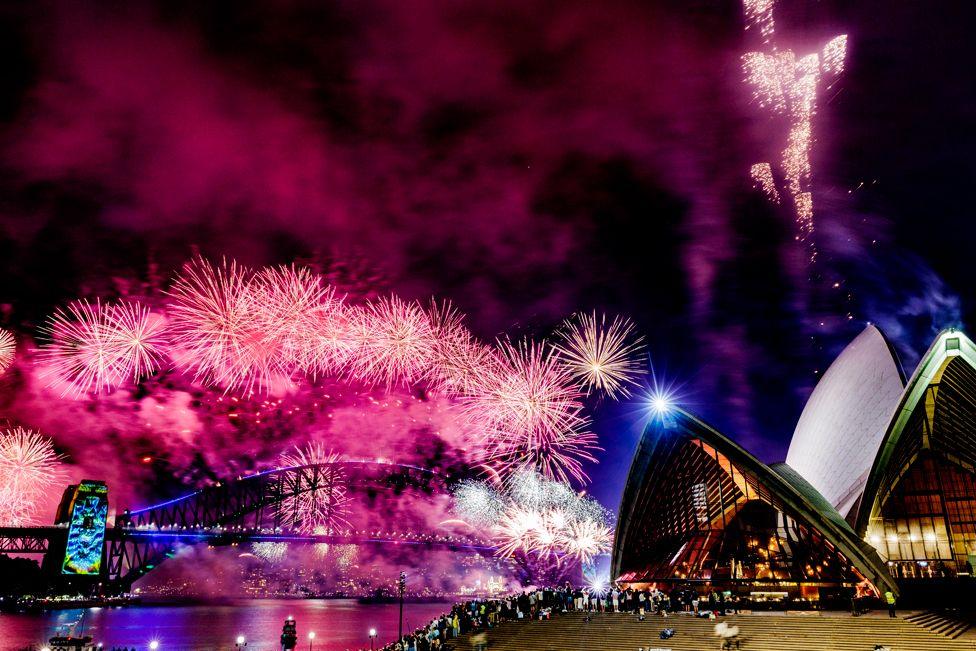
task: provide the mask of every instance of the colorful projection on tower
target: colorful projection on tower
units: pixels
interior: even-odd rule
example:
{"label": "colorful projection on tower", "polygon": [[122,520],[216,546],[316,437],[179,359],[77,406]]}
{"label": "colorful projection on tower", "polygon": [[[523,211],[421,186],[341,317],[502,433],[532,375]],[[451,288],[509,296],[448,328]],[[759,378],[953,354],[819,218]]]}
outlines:
{"label": "colorful projection on tower", "polygon": [[101,567],[108,509],[107,486],[100,482],[83,481],[78,487],[73,497],[70,511],[71,515],[66,549],[62,569],[62,574],[77,575],[95,575],[100,573]]}

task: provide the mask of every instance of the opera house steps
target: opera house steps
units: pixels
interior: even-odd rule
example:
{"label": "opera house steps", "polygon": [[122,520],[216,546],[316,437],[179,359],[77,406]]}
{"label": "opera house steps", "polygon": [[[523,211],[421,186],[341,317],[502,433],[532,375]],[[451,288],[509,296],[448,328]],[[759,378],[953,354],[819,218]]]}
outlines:
{"label": "opera house steps", "polygon": [[950,611],[934,611],[930,610],[906,616],[905,620],[952,639],[957,639],[971,628],[972,624],[961,617],[958,613]]}
{"label": "opera house steps", "polygon": [[[582,613],[568,613],[548,621],[507,622],[489,632],[488,651],[635,651],[640,647],[644,649],[670,649],[674,651],[703,651],[720,648],[720,643],[714,634],[715,622],[686,615],[673,615],[667,618],[654,615],[641,622],[632,614],[597,614],[587,623]],[[899,618],[890,620],[885,613],[873,613],[855,618],[843,613],[798,613],[794,614],[740,614],[719,619],[739,627],[741,648],[750,651],[871,651],[875,645],[886,645],[893,651],[948,651],[976,649],[976,644],[969,640],[954,639]],[[469,636],[462,636],[454,647],[459,651],[471,648]],[[664,627],[675,628],[675,636],[666,640],[659,639],[659,633]]]}

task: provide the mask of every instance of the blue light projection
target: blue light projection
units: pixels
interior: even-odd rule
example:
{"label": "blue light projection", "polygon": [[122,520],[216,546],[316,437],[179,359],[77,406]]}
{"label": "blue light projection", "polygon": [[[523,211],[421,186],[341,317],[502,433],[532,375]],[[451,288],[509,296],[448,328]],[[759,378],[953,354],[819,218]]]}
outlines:
{"label": "blue light projection", "polygon": [[66,550],[62,568],[62,574],[81,575],[100,574],[108,509],[107,486],[100,482],[83,481],[78,487],[72,500],[70,523]]}

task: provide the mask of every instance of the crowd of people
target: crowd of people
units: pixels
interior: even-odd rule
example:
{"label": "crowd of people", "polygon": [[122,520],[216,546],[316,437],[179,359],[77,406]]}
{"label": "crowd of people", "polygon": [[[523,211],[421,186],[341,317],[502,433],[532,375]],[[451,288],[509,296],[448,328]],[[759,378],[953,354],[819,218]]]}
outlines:
{"label": "crowd of people", "polygon": [[383,647],[380,651],[446,651],[454,648],[452,640],[472,632],[472,646],[486,648],[486,631],[505,621],[548,619],[561,613],[580,612],[591,614],[607,612],[630,613],[641,619],[650,614],[659,614],[667,617],[670,613],[687,612],[704,618],[731,613],[738,613],[739,603],[736,597],[720,592],[711,591],[703,595],[692,589],[677,588],[667,593],[656,589],[640,590],[610,588],[598,591],[575,588],[568,584],[557,588],[541,588],[500,598],[473,600],[457,604],[450,611],[399,640]]}

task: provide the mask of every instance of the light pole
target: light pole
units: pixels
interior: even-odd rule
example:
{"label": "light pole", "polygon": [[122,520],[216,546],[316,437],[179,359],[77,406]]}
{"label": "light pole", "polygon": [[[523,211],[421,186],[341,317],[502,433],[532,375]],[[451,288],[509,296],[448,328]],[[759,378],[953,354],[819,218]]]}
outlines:
{"label": "light pole", "polygon": [[309,644],[309,651],[312,651],[314,638],[315,638],[315,632],[311,630],[308,634]]}
{"label": "light pole", "polygon": [[405,573],[401,570],[397,583],[399,599],[399,612],[398,635],[397,643],[402,642],[403,636],[403,604],[406,581]]}
{"label": "light pole", "polygon": [[377,632],[375,628],[371,628],[369,631],[370,645],[370,650],[373,651],[374,647],[374,639],[376,638]]}
{"label": "light pole", "polygon": [[237,635],[236,641],[235,648],[241,649],[247,646],[246,639],[244,635]]}

